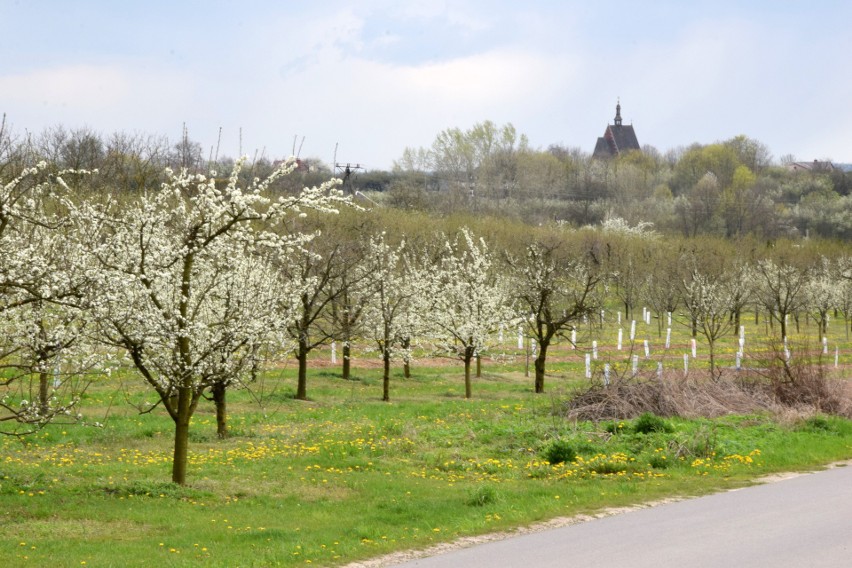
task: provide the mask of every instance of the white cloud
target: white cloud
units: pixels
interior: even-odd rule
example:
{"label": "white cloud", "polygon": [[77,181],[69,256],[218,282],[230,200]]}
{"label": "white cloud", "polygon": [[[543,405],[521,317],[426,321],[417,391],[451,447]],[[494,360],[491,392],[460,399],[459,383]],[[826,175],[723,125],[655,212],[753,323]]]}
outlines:
{"label": "white cloud", "polygon": [[86,65],[73,66],[36,70],[23,74],[0,76],[0,96],[6,104],[35,104],[48,107],[60,107],[74,109],[95,109],[122,103],[131,91],[131,86],[125,75],[117,68]]}
{"label": "white cloud", "polygon": [[549,69],[549,62],[539,55],[508,51],[494,51],[468,57],[426,65],[402,67],[391,72],[399,78],[401,90],[409,92],[411,96],[427,100],[434,104],[446,104],[465,107],[473,105],[493,106],[510,103],[522,104],[531,97],[540,86]]}
{"label": "white cloud", "polygon": [[490,27],[489,19],[485,10],[481,7],[474,6],[470,10],[456,0],[426,0],[418,2],[396,3],[391,9],[394,16],[401,19],[421,21],[444,21],[458,32],[467,33],[474,33],[484,31]]}
{"label": "white cloud", "polygon": [[313,147],[310,140],[325,140],[322,155],[329,154],[335,142],[340,142],[341,152],[347,152],[353,161],[367,161],[371,167],[386,168],[408,146],[429,146],[439,132],[449,127],[468,127],[477,121],[492,120],[499,123],[512,122],[521,129],[520,122],[549,104],[558,104],[558,98],[570,75],[571,65],[563,65],[561,74],[553,73],[560,65],[547,57],[522,51],[499,50],[447,61],[417,65],[392,65],[338,54],[337,59],[328,58],[323,65],[307,67],[260,86],[253,96],[252,113],[256,124],[263,113],[270,118],[268,129],[274,124],[308,136],[307,150]]}
{"label": "white cloud", "polygon": [[55,124],[61,124],[72,128],[85,125],[105,131],[141,130],[161,133],[170,126],[167,122],[171,116],[170,109],[184,109],[191,103],[193,90],[192,82],[178,74],[126,65],[109,64],[105,65],[74,65],[37,69],[28,73],[0,76],[0,108],[9,114],[10,122],[33,132]]}

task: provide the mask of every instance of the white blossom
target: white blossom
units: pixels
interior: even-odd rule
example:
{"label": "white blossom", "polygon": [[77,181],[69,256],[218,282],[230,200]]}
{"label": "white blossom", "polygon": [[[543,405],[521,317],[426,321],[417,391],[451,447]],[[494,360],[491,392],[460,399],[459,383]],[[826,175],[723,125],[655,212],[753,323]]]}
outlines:
{"label": "white blossom", "polygon": [[254,179],[247,188],[238,185],[243,159],[238,160],[225,185],[203,175],[169,171],[160,190],[145,194],[130,204],[83,205],[74,218],[95,265],[92,309],[100,336],[107,345],[124,350],[138,372],[155,393],[176,424],[176,456],[172,480],[184,482],[186,434],[189,420],[202,394],[210,388],[240,386],[252,378],[268,353],[282,346],[282,333],[292,316],[285,307],[293,303],[304,285],[283,280],[271,264],[272,259],[306,243],[312,237],[279,230],[285,216],[311,209],[329,213],[349,201],[330,182],[275,201],[265,195],[270,183],[294,168],[291,160],[265,179]]}
{"label": "white blossom", "polygon": [[517,318],[512,306],[508,280],[498,270],[492,254],[484,240],[475,238],[471,231],[464,227],[453,240],[445,239],[440,258],[428,266],[423,266],[417,276],[423,280],[427,292],[418,296],[416,310],[424,315],[423,327],[425,336],[437,353],[458,358],[465,363],[465,396],[471,397],[470,362],[476,356],[481,356],[496,344],[497,332],[501,324],[507,327],[514,325]]}

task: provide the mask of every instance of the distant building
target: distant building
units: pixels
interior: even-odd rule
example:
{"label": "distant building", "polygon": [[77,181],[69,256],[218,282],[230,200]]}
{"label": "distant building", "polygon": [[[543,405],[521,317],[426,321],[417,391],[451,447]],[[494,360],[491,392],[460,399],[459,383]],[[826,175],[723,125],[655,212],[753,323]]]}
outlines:
{"label": "distant building", "polygon": [[841,170],[832,163],[829,161],[823,161],[815,160],[812,162],[794,162],[787,165],[787,169],[791,171],[804,171],[828,173]]}
{"label": "distant building", "polygon": [[616,107],[616,113],[613,125],[608,125],[603,136],[598,138],[592,157],[595,158],[612,158],[632,150],[641,150],[633,126],[629,125],[626,126],[622,124],[620,100]]}

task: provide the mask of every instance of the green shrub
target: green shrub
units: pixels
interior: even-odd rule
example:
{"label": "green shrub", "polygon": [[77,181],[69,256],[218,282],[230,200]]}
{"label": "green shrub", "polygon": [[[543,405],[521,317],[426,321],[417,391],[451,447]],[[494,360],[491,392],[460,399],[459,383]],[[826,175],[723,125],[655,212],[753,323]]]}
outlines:
{"label": "green shrub", "polygon": [[834,429],[832,424],[826,416],[813,416],[803,421],[799,429],[812,432],[832,432]]}
{"label": "green shrub", "polygon": [[705,458],[724,454],[726,449],[719,438],[717,426],[713,425],[701,424],[695,430],[688,432],[681,432],[670,439],[666,445],[669,454],[679,458],[694,458],[698,457]]}
{"label": "green shrub", "polygon": [[656,453],[649,458],[648,464],[654,469],[667,469],[671,465],[664,454]]}
{"label": "green shrub", "polygon": [[557,464],[565,462],[571,462],[575,460],[577,456],[577,452],[572,444],[566,440],[556,439],[545,449],[544,456],[547,461],[552,464]]}
{"label": "green shrub", "polygon": [[601,475],[613,475],[625,472],[629,469],[636,469],[631,467],[626,463],[614,461],[599,461],[589,465],[589,470]]}
{"label": "green shrub", "polygon": [[493,485],[479,485],[472,489],[469,494],[466,504],[470,506],[475,506],[479,507],[495,503],[499,500],[499,494]]}
{"label": "green shrub", "polygon": [[673,429],[669,423],[662,418],[651,413],[646,412],[639,416],[635,421],[633,425],[633,430],[637,433],[648,434],[654,432],[672,432]]}

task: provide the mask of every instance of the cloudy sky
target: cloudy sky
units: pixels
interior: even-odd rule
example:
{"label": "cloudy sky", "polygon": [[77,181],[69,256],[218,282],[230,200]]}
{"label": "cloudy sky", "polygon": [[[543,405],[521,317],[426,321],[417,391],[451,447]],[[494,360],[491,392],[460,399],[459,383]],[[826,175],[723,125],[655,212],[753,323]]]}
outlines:
{"label": "cloudy sky", "polygon": [[847,66],[852,47],[852,3],[845,0],[638,1],[366,0],[362,1],[216,0],[0,0],[0,109],[18,135],[61,124],[67,128],[85,127],[106,134],[118,131],[160,134],[177,141],[185,123],[191,137],[211,149],[222,128],[221,153],[232,156],[246,154],[262,151],[272,159],[289,155],[298,138],[302,156],[332,161],[337,144],[337,161],[362,163],[371,169],[388,169],[406,147],[428,146],[447,127],[468,128],[478,122],[511,123],[538,148],[558,143],[591,152],[621,98],[623,121],[634,124],[639,140],[663,151],[695,142],[710,143],[743,134],[765,143],[776,158],[790,153],[800,160],[825,159],[852,163],[852,73]]}

